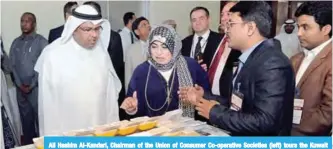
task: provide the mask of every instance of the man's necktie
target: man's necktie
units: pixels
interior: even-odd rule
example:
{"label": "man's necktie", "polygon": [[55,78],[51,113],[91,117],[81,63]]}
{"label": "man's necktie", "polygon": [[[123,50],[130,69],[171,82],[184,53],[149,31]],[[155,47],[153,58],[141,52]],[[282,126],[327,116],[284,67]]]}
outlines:
{"label": "man's necktie", "polygon": [[237,66],[237,67],[233,75],[233,87],[235,84],[235,82],[240,71],[243,65],[243,62],[240,60],[238,60],[237,64],[236,62]]}
{"label": "man's necktie", "polygon": [[209,69],[208,73],[210,84],[213,85],[213,82],[215,74],[221,58],[224,50],[225,49],[226,41],[228,40],[224,39],[220,47],[219,48],[217,53],[213,60],[213,61]]}
{"label": "man's necktie", "polygon": [[133,34],[134,33],[130,32],[131,40],[131,44],[135,43],[134,42],[134,39]]}
{"label": "man's necktie", "polygon": [[198,41],[195,48],[194,58],[197,60],[197,56],[201,51],[201,44],[200,43],[203,38],[204,37],[199,36],[201,37],[198,37]]}

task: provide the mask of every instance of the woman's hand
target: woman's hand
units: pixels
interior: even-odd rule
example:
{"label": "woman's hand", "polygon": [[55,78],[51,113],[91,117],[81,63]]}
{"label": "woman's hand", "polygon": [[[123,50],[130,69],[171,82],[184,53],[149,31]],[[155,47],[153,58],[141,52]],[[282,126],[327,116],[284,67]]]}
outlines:
{"label": "woman's hand", "polygon": [[127,97],[123,102],[120,107],[121,108],[125,110],[127,112],[125,113],[131,114],[135,114],[137,112],[138,102],[137,96],[137,92],[136,91],[134,92],[132,97]]}

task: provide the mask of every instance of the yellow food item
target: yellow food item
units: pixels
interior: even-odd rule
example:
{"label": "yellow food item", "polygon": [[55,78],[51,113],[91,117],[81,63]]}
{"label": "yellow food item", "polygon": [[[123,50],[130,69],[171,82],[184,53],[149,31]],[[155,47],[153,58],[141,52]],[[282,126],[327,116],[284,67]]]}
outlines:
{"label": "yellow food item", "polygon": [[72,131],[64,133],[65,136],[93,136],[94,134],[94,130],[75,130],[73,131]]}
{"label": "yellow food item", "polygon": [[134,125],[130,126],[124,127],[119,128],[118,133],[120,135],[124,136],[132,134],[135,132],[136,132],[138,125]]}
{"label": "yellow food item", "polygon": [[118,130],[116,129],[112,129],[114,130],[100,131],[95,131],[95,136],[115,136],[116,135]]}
{"label": "yellow food item", "polygon": [[171,132],[163,134],[162,136],[200,136],[200,134],[196,133],[198,132],[186,130],[182,130],[182,131]]}
{"label": "yellow food item", "polygon": [[157,136],[166,132],[168,132],[172,130],[166,127],[162,127],[164,126],[161,127],[152,129],[146,132],[152,135],[153,136]]}
{"label": "yellow food item", "polygon": [[179,135],[180,136],[202,136],[200,134],[196,132],[191,130],[189,131],[185,131],[187,130],[183,131],[184,132]]}
{"label": "yellow food item", "polygon": [[177,136],[181,135],[182,131],[176,131],[178,132],[166,133],[161,136]]}
{"label": "yellow food item", "polygon": [[37,149],[44,149],[44,137],[39,137],[41,138],[33,138],[33,140],[34,144]]}
{"label": "yellow food item", "polygon": [[155,127],[156,127],[157,123],[156,121],[149,121],[147,122],[146,122],[139,124],[138,128],[140,131],[144,131],[149,130]]}

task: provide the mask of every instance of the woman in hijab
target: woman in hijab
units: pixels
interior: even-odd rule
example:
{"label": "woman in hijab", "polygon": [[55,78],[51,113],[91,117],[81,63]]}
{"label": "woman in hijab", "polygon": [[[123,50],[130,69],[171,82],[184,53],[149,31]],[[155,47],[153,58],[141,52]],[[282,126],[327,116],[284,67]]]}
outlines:
{"label": "woman in hijab", "polygon": [[169,111],[177,109],[182,109],[183,113],[183,116],[194,118],[195,110],[193,106],[187,103],[183,103],[179,98],[177,92],[180,87],[188,87],[197,84],[201,86],[206,90],[209,91],[209,83],[207,74],[194,59],[182,56],[180,51],[182,46],[181,40],[172,26],[164,25],[162,26],[158,26],[152,30],[149,36],[147,46],[148,60],[137,67],[134,72],[128,87],[127,97],[124,101],[121,106],[127,113],[136,117],[145,116],[149,116],[149,117],[162,115]]}

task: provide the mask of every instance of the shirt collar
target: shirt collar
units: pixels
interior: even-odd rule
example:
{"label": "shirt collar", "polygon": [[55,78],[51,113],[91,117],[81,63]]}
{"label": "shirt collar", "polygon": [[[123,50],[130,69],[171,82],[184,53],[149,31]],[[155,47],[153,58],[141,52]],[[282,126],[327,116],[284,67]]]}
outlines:
{"label": "shirt collar", "polygon": [[129,33],[132,31],[128,28],[126,27],[125,27],[124,26],[123,30]]}
{"label": "shirt collar", "polygon": [[35,38],[36,37],[36,33],[34,32],[30,33],[32,34],[26,35],[22,34],[21,37],[22,40],[30,40]]}
{"label": "shirt collar", "polygon": [[[204,41],[208,40],[209,34],[210,34],[210,30],[208,30],[201,36],[201,38],[202,36]],[[198,39],[199,35],[196,33],[195,32],[194,38],[197,39]]]}
{"label": "shirt collar", "polygon": [[307,56],[310,54],[314,56],[318,55],[322,50],[327,45],[331,42],[332,42],[332,38],[328,40],[321,44],[315,48],[311,49],[313,50],[308,50],[304,48],[303,51],[306,57]]}
{"label": "shirt collar", "polygon": [[264,41],[264,40],[259,42],[258,43],[251,47],[241,54],[242,55],[238,58],[244,65],[246,61],[255,48]]}

